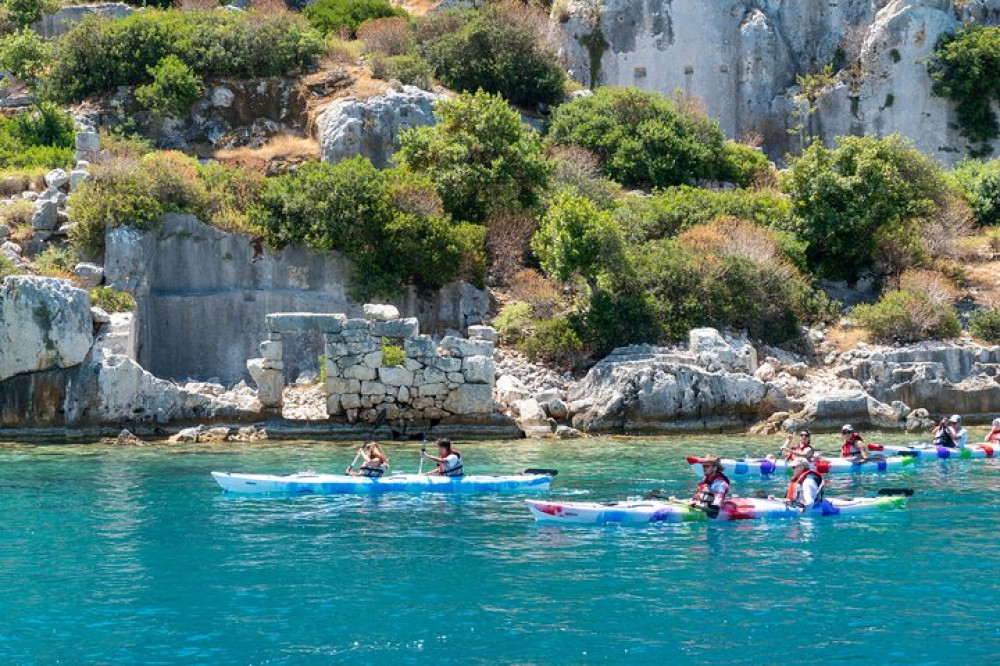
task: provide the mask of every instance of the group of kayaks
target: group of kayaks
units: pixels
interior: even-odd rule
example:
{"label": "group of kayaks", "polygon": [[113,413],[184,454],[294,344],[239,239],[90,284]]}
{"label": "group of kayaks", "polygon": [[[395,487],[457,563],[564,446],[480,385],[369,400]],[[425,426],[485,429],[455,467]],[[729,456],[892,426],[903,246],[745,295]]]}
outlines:
{"label": "group of kayaks", "polygon": [[[843,499],[826,497],[803,509],[781,499],[757,497],[726,499],[718,515],[711,517],[689,502],[671,497],[606,503],[592,502],[565,502],[529,499],[524,501],[537,521],[580,524],[635,524],[746,520],[771,518],[819,517],[871,513],[904,509],[910,490],[884,490],[875,497]],[[281,476],[277,475],[212,472],[213,479],[227,492],[242,494],[369,494],[389,492],[484,493],[548,491],[557,470],[528,469],[520,474],[449,477],[399,473],[376,478],[307,472]],[[959,449],[920,444],[909,446],[868,446],[881,453],[861,463],[851,459],[817,457],[812,462],[814,469],[824,475],[897,471],[911,467],[921,460],[970,459],[993,458],[997,453],[991,445],[975,444]],[[737,477],[757,477],[765,479],[792,474],[793,461],[765,458],[721,459],[727,474]],[[691,456],[686,459],[693,471],[701,476],[701,459]]]}

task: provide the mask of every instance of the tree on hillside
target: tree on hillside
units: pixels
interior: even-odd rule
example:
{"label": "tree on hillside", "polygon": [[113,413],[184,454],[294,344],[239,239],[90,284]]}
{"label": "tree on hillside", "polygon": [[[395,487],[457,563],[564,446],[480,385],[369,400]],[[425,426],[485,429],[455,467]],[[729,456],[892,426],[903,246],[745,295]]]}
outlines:
{"label": "tree on hillside", "polygon": [[480,91],[473,94],[463,94],[455,99],[438,102],[435,109],[438,124],[408,130],[401,138],[401,146],[395,158],[400,165],[415,172],[426,174],[434,184],[444,203],[444,209],[456,219],[479,223],[483,222],[491,211],[510,207],[524,209],[534,207],[548,184],[551,168],[543,155],[540,137],[535,131],[520,122],[520,116],[499,96]]}
{"label": "tree on hillside", "polygon": [[937,165],[897,134],[886,138],[862,137],[844,137],[836,149],[829,149],[820,142],[813,143],[799,158],[794,160],[782,180],[782,188],[787,193],[800,220],[799,235],[807,243],[806,254],[809,266],[820,276],[852,282],[876,269],[876,260],[882,247],[891,252],[908,245],[911,253],[920,254],[922,221],[936,216],[949,190]]}

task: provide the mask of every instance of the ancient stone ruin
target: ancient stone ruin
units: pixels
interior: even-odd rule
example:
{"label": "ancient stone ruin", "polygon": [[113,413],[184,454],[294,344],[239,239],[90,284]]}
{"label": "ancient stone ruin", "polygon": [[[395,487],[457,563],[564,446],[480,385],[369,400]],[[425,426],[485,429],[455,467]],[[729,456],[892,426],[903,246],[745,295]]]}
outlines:
{"label": "ancient stone ruin", "polygon": [[395,306],[366,304],[364,308],[365,318],[348,318],[345,314],[303,313],[277,313],[266,315],[268,338],[260,344],[261,357],[248,360],[247,367],[258,387],[258,398],[265,408],[281,408],[284,384],[283,335],[297,333],[322,334],[324,339],[327,412],[330,418],[350,422],[376,422],[381,412],[390,421],[428,422],[459,416],[491,414],[493,410],[495,330],[486,326],[469,326],[467,339],[447,334],[437,342],[430,335],[420,335],[417,318],[400,318]]}

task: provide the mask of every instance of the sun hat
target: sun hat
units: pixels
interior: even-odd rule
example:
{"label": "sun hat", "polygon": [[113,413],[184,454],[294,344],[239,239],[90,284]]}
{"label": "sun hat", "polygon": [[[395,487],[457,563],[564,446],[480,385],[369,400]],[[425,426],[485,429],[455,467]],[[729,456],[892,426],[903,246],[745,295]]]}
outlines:
{"label": "sun hat", "polygon": [[706,455],[699,459],[699,463],[702,465],[713,465],[722,471],[724,469],[721,460],[718,456],[714,455]]}
{"label": "sun hat", "polygon": [[853,428],[850,424],[846,424],[842,426],[842,433],[847,432],[853,432]]}
{"label": "sun hat", "polygon": [[960,415],[954,414],[956,415],[952,415],[949,419],[949,422],[954,423],[960,423],[962,419]]}

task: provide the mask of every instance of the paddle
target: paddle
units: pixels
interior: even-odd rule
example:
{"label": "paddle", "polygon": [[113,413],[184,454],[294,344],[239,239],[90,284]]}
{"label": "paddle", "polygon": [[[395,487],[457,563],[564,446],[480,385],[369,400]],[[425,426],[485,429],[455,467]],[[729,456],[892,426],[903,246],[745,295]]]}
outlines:
{"label": "paddle", "polygon": [[[378,412],[377,418],[369,432],[366,438],[365,443],[372,440],[372,438],[377,430],[386,423],[386,410],[384,409]],[[349,474],[361,455],[361,449],[359,448],[358,452],[350,465],[345,472],[345,474]]]}
{"label": "paddle", "polygon": [[421,453],[418,471],[418,474],[422,474],[422,468],[424,457],[426,450],[426,435],[422,438],[421,449]]}
{"label": "paddle", "polygon": [[877,496],[902,496],[909,497],[914,494],[914,490],[907,488],[884,488],[877,491]]}
{"label": "paddle", "polygon": [[554,469],[538,468],[528,468],[523,471],[524,474],[531,475],[542,475],[554,477],[558,474],[558,470]]}
{"label": "paddle", "polygon": [[349,475],[361,455],[361,450],[360,447],[354,459],[350,465],[344,473]]}

